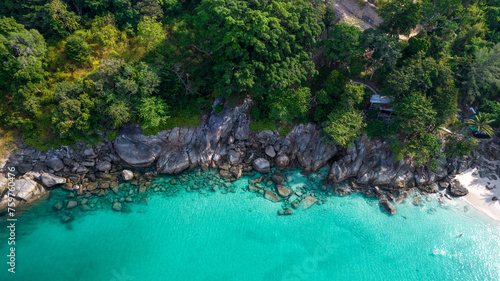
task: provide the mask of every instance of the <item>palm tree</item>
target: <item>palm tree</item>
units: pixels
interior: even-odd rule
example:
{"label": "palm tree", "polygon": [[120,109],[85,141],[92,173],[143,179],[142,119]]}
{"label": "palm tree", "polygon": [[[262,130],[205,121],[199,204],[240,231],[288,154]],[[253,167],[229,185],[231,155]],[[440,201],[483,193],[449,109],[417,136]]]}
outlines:
{"label": "palm tree", "polygon": [[483,133],[489,135],[487,136],[492,136],[494,132],[492,128],[489,124],[490,124],[496,120],[492,119],[490,114],[487,114],[479,113],[471,119],[468,119],[467,122],[471,127],[472,125],[471,129],[480,133]]}

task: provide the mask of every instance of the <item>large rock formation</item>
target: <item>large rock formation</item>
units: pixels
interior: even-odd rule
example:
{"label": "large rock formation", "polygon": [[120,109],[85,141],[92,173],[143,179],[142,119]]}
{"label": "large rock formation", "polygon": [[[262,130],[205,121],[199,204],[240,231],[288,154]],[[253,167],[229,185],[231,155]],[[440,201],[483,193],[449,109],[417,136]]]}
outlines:
{"label": "large rock formation", "polygon": [[53,187],[53,186],[66,183],[66,179],[61,177],[56,176],[52,174],[47,173],[43,173],[41,176],[41,179],[44,186],[49,187]]}
{"label": "large rock formation", "polygon": [[38,185],[34,180],[27,178],[22,178],[14,181],[14,190],[10,193],[15,197],[26,201],[34,197],[40,195],[44,192],[43,188]]}
{"label": "large rock formation", "polygon": [[120,131],[114,142],[114,147],[118,155],[124,162],[133,167],[147,167],[156,161],[161,151],[162,141],[156,136],[147,136],[143,135],[141,129],[132,125],[125,125]]}
{"label": "large rock formation", "polygon": [[455,179],[456,180],[452,180],[448,188],[448,193],[449,191],[450,195],[459,197],[460,196],[464,196],[468,194],[469,192],[459,181]]}

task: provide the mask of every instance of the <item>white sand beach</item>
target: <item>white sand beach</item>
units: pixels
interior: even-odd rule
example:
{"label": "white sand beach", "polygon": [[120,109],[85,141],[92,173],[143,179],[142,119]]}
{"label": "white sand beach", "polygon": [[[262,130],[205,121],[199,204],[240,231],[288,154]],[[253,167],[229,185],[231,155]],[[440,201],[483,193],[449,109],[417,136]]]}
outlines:
{"label": "white sand beach", "polygon": [[[469,194],[464,197],[472,206],[494,219],[500,222],[500,201],[492,201],[492,198],[495,196],[500,199],[500,180],[490,180],[486,178],[481,178],[477,173],[473,174],[477,169],[477,168],[467,170],[463,173],[454,177],[465,187],[469,190]],[[497,186],[491,190],[486,188],[487,184],[488,186]]]}

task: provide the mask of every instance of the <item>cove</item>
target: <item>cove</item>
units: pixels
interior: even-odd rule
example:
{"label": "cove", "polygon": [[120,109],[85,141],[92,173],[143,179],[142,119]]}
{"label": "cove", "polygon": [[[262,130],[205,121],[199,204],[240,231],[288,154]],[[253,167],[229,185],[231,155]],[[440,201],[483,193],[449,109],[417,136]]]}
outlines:
{"label": "cove", "polygon": [[[356,194],[343,197],[329,196],[325,203],[303,210],[297,209],[292,216],[277,216],[282,204],[272,202],[246,190],[249,177],[243,177],[230,185],[234,192],[208,191],[187,191],[181,187],[173,197],[160,192],[146,194],[149,204],[127,203],[129,213],[112,211],[106,197],[101,199],[103,208],[78,215],[69,224],[62,224],[52,209],[55,198],[67,196],[67,192],[59,189],[49,198],[32,207],[18,220],[16,238],[16,274],[7,272],[8,244],[3,230],[0,248],[3,262],[0,274],[0,280],[111,280],[115,281],[134,280],[386,280],[498,280],[500,273],[500,225],[458,199],[441,206],[435,197],[429,196],[422,206],[414,206],[410,199],[396,205],[398,213],[392,216],[382,212],[377,200]],[[289,187],[307,185],[312,188],[319,183],[294,171],[289,173]],[[173,177],[159,177],[153,182],[159,187],[167,185]],[[188,173],[194,179],[203,181],[206,174],[193,171]]]}

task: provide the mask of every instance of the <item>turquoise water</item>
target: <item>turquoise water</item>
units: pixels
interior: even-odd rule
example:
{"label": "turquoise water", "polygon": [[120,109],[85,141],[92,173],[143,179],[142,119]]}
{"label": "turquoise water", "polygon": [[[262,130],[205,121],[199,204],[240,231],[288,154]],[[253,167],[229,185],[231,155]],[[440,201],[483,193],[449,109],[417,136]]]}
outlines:
{"label": "turquoise water", "polygon": [[[0,280],[76,280],[130,281],[135,280],[276,280],[281,281],[316,280],[500,280],[500,226],[460,201],[443,209],[434,198],[424,206],[413,206],[410,201],[395,205],[399,212],[393,217],[382,212],[377,201],[354,194],[344,197],[330,197],[323,205],[315,205],[307,210],[296,210],[292,216],[278,216],[276,212],[282,208],[280,203],[273,203],[252,193],[243,191],[248,179],[242,179],[233,184],[236,193],[208,192],[204,194],[182,191],[172,198],[160,193],[148,194],[148,205],[130,204],[131,213],[119,213],[106,208],[76,216],[75,221],[63,225],[50,209],[54,202],[44,203],[32,208],[25,216],[19,219],[16,237],[16,274],[8,273],[6,233],[2,231],[0,250],[2,257]],[[307,184],[306,178],[294,171],[292,186]],[[155,182],[164,185],[171,178],[159,178]]]}

